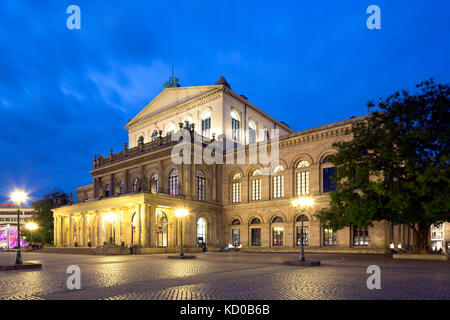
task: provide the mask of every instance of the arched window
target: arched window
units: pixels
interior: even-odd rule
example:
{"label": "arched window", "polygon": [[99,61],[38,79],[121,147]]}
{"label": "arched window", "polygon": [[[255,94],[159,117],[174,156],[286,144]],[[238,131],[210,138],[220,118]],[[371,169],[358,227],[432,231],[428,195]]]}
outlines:
{"label": "arched window", "polygon": [[205,219],[201,217],[201,218],[198,219],[197,224],[197,243],[198,247],[202,247],[203,244],[207,242],[206,241],[207,223]]}
{"label": "arched window", "polygon": [[169,178],[169,194],[172,195],[178,195],[178,173],[177,169],[173,169],[170,171]]}
{"label": "arched window", "polygon": [[164,212],[160,211],[155,212],[159,218],[157,228],[157,245],[160,247],[167,247],[168,245],[168,221],[167,217]]}
{"label": "arched window", "polygon": [[309,220],[307,216],[303,214],[302,214],[298,216],[296,220],[296,222],[308,222]]}
{"label": "arched window", "polygon": [[206,179],[204,174],[201,170],[197,170],[196,177],[196,197],[198,201],[206,201]]}
{"label": "arched window", "polygon": [[136,177],[133,182],[133,192],[140,192],[140,179],[137,177]]}
{"label": "arched window", "polygon": [[259,225],[261,224],[261,222],[259,218],[253,218],[250,223],[250,227],[251,233],[250,232],[251,242],[251,246],[261,246],[261,229]]}
{"label": "arched window", "polygon": [[234,219],[231,224],[234,225],[240,225],[241,224],[239,220],[240,219]]}
{"label": "arched window", "polygon": [[249,121],[249,144],[253,144],[256,143],[256,126],[254,122],[253,121]]}
{"label": "arched window", "polygon": [[328,156],[323,159],[322,164],[325,166],[322,168],[322,172],[323,192],[325,193],[333,191],[337,190],[335,184],[333,180],[336,175],[336,168],[331,165],[333,165],[331,161],[332,160],[332,156]]}
{"label": "arched window", "polygon": [[211,115],[210,111],[204,111],[201,116],[201,132],[202,136],[207,138],[211,138]]}
{"label": "arched window", "polygon": [[167,126],[166,131],[166,135],[169,136],[173,135],[175,128],[174,124],[172,123],[171,123]]}
{"label": "arched window", "polygon": [[121,195],[125,193],[125,186],[124,181],[121,181],[119,185],[119,192]]}
{"label": "arched window", "polygon": [[282,223],[283,221],[283,219],[281,217],[277,216],[272,219],[272,223]]}
{"label": "arched window", "polygon": [[[272,227],[272,245],[275,246],[283,246],[283,241],[284,229],[282,226],[276,225]],[[283,219],[281,217],[277,216],[272,219],[272,224],[283,223]]]}
{"label": "arched window", "polygon": [[273,171],[275,175],[274,177],[273,175],[273,197],[276,198],[280,198],[284,197],[284,177],[281,173],[286,169],[281,165],[277,165],[274,169]]}
{"label": "arched window", "polygon": [[264,129],[264,141],[266,141],[270,140],[270,133],[268,129]]}
{"label": "arched window", "polygon": [[[303,237],[303,245],[308,245],[309,241],[308,242],[309,236],[309,220],[306,215],[302,214],[297,217],[295,225],[296,229],[296,245],[300,247],[302,240]],[[302,228],[303,225],[303,230]]]}
{"label": "arched window", "polygon": [[240,119],[238,113],[234,111],[231,112],[232,126],[232,139],[235,141],[239,141],[240,139],[239,133],[240,129]]}
{"label": "arched window", "polygon": [[259,169],[254,169],[251,175],[250,181],[251,179],[251,200],[254,201],[261,200],[261,170]]}
{"label": "arched window", "polygon": [[109,184],[107,186],[106,184],[105,191],[105,197],[110,197],[111,193],[111,188]]}
{"label": "arched window", "polygon": [[158,138],[158,130],[154,130],[152,134],[151,139],[152,141],[156,141]]}
{"label": "arched window", "polygon": [[309,162],[305,160],[301,160],[297,165],[296,179],[297,187],[297,195],[299,196],[309,194],[309,172],[307,169],[309,166]]}
{"label": "arched window", "polygon": [[232,179],[232,203],[240,203],[241,201],[241,179],[242,177],[240,173],[235,173]]}
{"label": "arched window", "polygon": [[158,183],[158,174],[154,173],[151,177],[150,182],[150,191],[153,192],[158,192],[159,188]]}

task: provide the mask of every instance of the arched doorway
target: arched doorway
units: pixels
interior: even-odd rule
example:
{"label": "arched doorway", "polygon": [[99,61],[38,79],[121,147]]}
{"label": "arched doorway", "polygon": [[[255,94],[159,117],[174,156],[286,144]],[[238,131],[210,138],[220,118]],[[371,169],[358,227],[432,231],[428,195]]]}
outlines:
{"label": "arched doorway", "polygon": [[159,210],[158,214],[159,220],[158,218],[157,235],[157,243],[158,247],[167,247],[168,245],[168,221],[167,217],[165,213]]}
{"label": "arched doorway", "polygon": [[207,224],[206,220],[202,217],[200,217],[197,222],[197,246],[202,248],[202,251],[206,251],[207,228]]}

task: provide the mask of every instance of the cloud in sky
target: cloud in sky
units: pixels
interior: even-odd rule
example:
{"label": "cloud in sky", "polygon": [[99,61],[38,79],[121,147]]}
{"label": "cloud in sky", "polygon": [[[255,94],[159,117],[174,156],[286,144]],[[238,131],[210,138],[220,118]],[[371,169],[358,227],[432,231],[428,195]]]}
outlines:
{"label": "cloud in sky", "polygon": [[76,1],[81,9],[81,30],[67,30],[66,25],[66,8],[74,3],[67,1],[2,0],[0,4],[0,115],[2,126],[0,134],[0,200],[4,202],[13,187],[25,187],[33,192],[35,200],[56,186],[70,193],[78,186],[90,184],[93,153],[107,154],[110,147],[120,151],[128,138],[123,126],[160,92],[163,83],[170,76],[172,63],[183,86],[213,84],[221,75],[225,76],[235,91],[246,95],[251,101],[276,118],[290,124],[294,130],[300,130],[367,113],[366,100],[387,95],[398,89],[412,89],[417,82],[433,76],[440,82],[449,82],[448,15],[450,4],[418,1],[378,1],[382,15],[382,30],[371,31],[366,28],[366,6],[359,1],[311,2],[289,1],[284,2],[260,1],[218,3],[207,1],[173,1],[169,3],[144,1]]}

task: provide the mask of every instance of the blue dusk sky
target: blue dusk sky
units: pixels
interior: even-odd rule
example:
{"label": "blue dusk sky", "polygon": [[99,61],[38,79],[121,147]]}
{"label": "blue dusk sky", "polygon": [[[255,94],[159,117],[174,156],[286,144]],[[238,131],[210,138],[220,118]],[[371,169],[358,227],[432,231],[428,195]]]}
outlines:
{"label": "blue dusk sky", "polygon": [[[71,193],[76,187],[92,183],[90,173],[94,153],[109,154],[109,147],[119,152],[128,138],[124,125],[161,91],[163,83],[170,77],[172,63],[182,86],[213,85],[222,74],[234,90],[276,118],[287,123],[296,131],[366,114],[368,100],[386,96],[400,89],[413,90],[416,83],[434,76],[437,82],[448,83],[450,78],[450,1],[361,1],[144,1],[130,0],[126,1],[0,0],[0,202],[7,202],[9,193],[15,188],[28,189],[32,200],[38,199],[55,187]],[[366,26],[366,8],[373,3],[381,7],[381,30],[369,30]],[[81,9],[81,30],[70,30],[66,27],[67,7],[76,3]]]}

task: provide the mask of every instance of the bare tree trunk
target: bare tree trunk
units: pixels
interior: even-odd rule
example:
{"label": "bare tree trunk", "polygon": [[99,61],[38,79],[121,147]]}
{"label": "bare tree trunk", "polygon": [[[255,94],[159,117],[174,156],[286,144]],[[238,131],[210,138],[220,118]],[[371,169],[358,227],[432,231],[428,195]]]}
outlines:
{"label": "bare tree trunk", "polygon": [[417,228],[413,228],[413,229],[416,234],[416,244],[414,247],[414,251],[415,253],[424,254],[428,253],[428,244],[430,229],[431,225],[427,223],[421,221],[418,225],[418,231]]}

